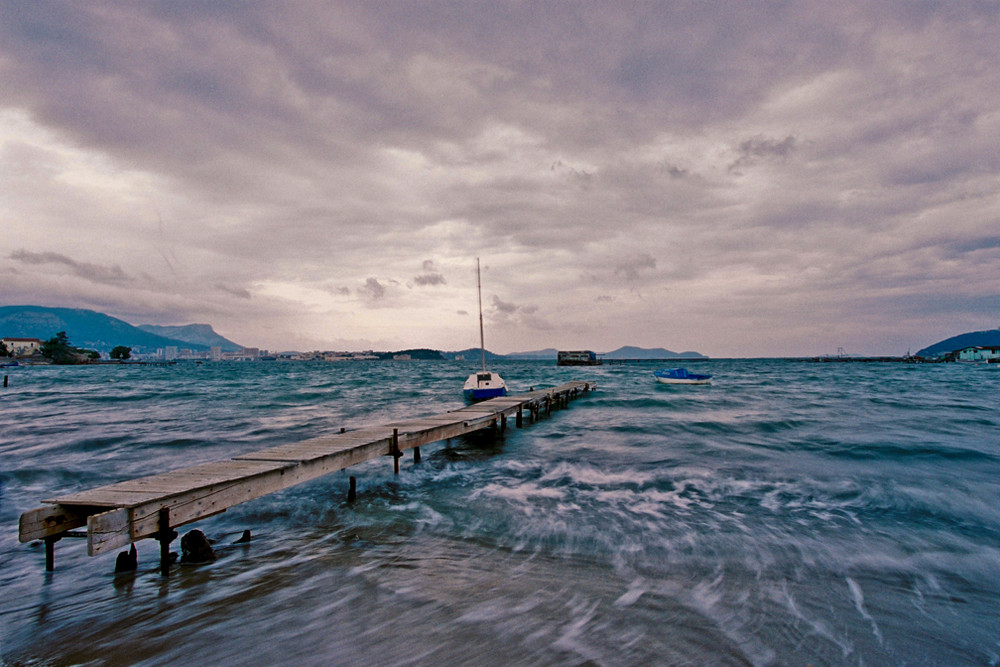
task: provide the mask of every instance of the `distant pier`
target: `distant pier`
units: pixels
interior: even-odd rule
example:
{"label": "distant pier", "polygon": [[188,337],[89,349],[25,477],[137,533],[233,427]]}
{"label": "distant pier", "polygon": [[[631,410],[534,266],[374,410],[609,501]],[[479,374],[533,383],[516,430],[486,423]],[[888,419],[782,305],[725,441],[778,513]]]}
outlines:
{"label": "distant pier", "polygon": [[411,449],[414,463],[420,463],[420,446],[494,427],[503,433],[511,416],[519,428],[526,418],[532,421],[597,388],[594,382],[573,381],[556,387],[488,400],[444,413],[320,437],[240,455],[230,459],[157,474],[44,500],[47,505],[22,513],[19,525],[19,542],[44,540],[46,549],[46,570],[54,570],[54,544],[64,536],[83,536],[73,530],[86,526],[87,554],[93,557],[150,538],[160,541],[161,571],[166,574],[171,563],[170,544],[177,536],[175,528],[218,514],[233,506],[383,456],[391,456],[396,474],[404,451]]}

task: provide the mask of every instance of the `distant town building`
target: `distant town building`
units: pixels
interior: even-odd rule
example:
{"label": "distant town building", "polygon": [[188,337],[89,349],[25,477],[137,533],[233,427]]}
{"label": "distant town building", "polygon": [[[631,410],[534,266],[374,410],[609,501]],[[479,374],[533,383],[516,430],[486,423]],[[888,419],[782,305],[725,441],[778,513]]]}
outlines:
{"label": "distant town building", "polygon": [[5,337],[1,339],[9,354],[13,357],[28,357],[40,353],[41,349],[42,341],[36,338]]}
{"label": "distant town building", "polygon": [[211,361],[222,361],[222,351],[220,346],[212,346],[210,349],[210,355],[209,357]]}
{"label": "distant town building", "polygon": [[177,346],[165,346],[164,351],[163,358],[168,361],[177,359],[179,355],[179,350]]}
{"label": "distant town building", "polygon": [[1000,361],[1000,347],[989,346],[985,347],[969,347],[959,350],[957,354],[958,361],[968,362],[995,361]]}

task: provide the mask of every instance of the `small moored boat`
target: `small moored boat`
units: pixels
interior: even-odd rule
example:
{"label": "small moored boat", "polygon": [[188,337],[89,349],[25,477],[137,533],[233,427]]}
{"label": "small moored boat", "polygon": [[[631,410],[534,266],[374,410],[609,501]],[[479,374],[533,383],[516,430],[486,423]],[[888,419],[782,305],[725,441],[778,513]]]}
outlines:
{"label": "small moored boat", "polygon": [[480,401],[507,395],[507,388],[504,380],[499,374],[493,371],[487,371],[485,360],[485,348],[483,330],[483,323],[479,258],[477,258],[477,286],[479,305],[479,317],[481,360],[482,367],[480,372],[470,374],[463,387],[463,395],[469,401]]}
{"label": "small moored boat", "polygon": [[654,374],[658,382],[666,384],[711,384],[711,374],[702,374],[690,373],[686,368],[674,368],[672,369],[663,369],[655,371]]}
{"label": "small moored boat", "polygon": [[507,388],[504,380],[499,374],[491,371],[474,373],[469,376],[463,388],[463,392],[466,399],[470,401],[479,401],[508,395],[507,394]]}

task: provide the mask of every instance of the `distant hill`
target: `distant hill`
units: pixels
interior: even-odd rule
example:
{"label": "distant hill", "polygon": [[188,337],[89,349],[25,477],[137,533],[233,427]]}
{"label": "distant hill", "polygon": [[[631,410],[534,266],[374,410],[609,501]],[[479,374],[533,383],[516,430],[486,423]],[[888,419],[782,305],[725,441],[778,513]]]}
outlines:
{"label": "distant hill", "polygon": [[[480,360],[480,348],[470,348],[465,350],[442,352],[441,354],[444,359],[453,360],[459,357],[463,357],[465,361]],[[507,355],[499,355],[486,350],[485,357],[488,361],[509,358]]]}
{"label": "distant hill", "polygon": [[509,359],[549,359],[554,360],[557,358],[558,352],[555,348],[547,348],[542,350],[512,353],[504,356]]}
{"label": "distant hill", "polygon": [[238,352],[244,347],[227,339],[215,332],[210,324],[192,324],[180,326],[164,326],[144,324],[136,327],[144,331],[190,344],[206,347],[219,346],[223,352]]}
{"label": "distant hill", "polygon": [[934,344],[917,352],[915,356],[928,357],[934,357],[943,355],[953,351],[969,347],[981,347],[1000,346],[1000,329],[972,332],[957,335]]}
{"label": "distant hill", "polygon": [[416,348],[396,351],[392,352],[375,352],[376,356],[383,360],[390,360],[398,356],[407,356],[412,360],[442,360],[446,358],[440,351],[424,348]]}
{"label": "distant hill", "polygon": [[0,337],[29,337],[47,340],[61,331],[65,331],[72,345],[80,348],[96,350],[106,355],[116,346],[121,345],[131,347],[135,353],[150,353],[159,348],[170,346],[199,350],[206,350],[211,346],[172,338],[138,328],[122,320],[95,311],[83,309],[55,308],[28,305],[24,306],[0,306]]}
{"label": "distant hill", "polygon": [[649,349],[632,346],[625,346],[613,351],[598,355],[605,359],[660,359],[675,358],[694,359],[709,358],[702,354],[695,351],[675,352],[662,348],[657,348]]}

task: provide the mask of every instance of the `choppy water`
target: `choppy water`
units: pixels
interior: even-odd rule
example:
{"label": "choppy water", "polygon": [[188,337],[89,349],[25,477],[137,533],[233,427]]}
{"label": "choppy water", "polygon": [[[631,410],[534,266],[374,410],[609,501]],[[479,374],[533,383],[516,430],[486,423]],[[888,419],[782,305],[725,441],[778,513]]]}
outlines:
{"label": "choppy water", "polygon": [[[456,409],[467,366],[451,362],[309,364],[281,363],[5,369],[11,385],[0,393],[0,654],[4,665],[202,664],[389,665],[969,665],[1000,664],[1000,367],[947,365],[827,364],[771,360],[719,360],[686,365],[716,375],[711,387],[672,387],[654,384],[651,364],[565,369],[550,363],[511,362],[498,367],[515,391],[576,379],[597,380],[601,389],[538,423],[497,438],[458,439],[424,448],[420,466],[405,458],[398,478],[386,458],[242,505],[194,525],[216,541],[216,563],[178,566],[161,578],[155,541],[139,542],[140,571],[115,576],[113,555],[88,559],[83,540],[64,539],[56,545],[56,571],[45,573],[43,547],[17,543],[17,518],[44,498],[351,428]],[[347,475],[358,476],[358,501],[346,504]],[[250,545],[231,544],[246,527],[254,532]]]}

